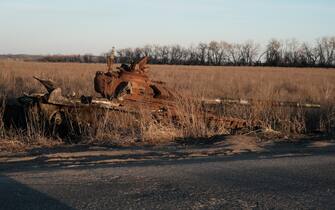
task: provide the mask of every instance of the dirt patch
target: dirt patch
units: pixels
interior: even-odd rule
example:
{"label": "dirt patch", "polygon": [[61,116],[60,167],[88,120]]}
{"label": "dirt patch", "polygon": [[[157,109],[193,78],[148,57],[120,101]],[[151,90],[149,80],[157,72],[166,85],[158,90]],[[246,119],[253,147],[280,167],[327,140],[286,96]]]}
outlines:
{"label": "dirt patch", "polygon": [[335,146],[335,140],[330,140],[332,141],[316,141],[311,143],[308,147],[313,148],[322,148],[331,147]]}
{"label": "dirt patch", "polygon": [[264,151],[264,147],[263,149],[264,144],[255,137],[249,136],[238,135],[234,136],[228,136],[224,141],[220,141],[214,144],[216,145],[225,147],[230,153],[235,154],[245,152],[259,152]]}

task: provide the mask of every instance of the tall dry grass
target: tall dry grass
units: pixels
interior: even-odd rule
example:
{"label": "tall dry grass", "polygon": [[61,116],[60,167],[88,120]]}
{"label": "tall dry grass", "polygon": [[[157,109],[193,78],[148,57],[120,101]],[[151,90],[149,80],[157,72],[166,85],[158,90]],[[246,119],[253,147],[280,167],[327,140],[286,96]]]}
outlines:
{"label": "tall dry grass", "polygon": [[152,76],[166,81],[168,86],[182,92],[183,95],[201,98],[231,98],[256,99],[268,101],[287,101],[303,103],[312,103],[321,104],[321,109],[308,109],[289,107],[275,107],[266,103],[257,103],[252,106],[245,106],[227,105],[216,110],[223,116],[227,116],[247,119],[253,121],[261,121],[263,126],[280,131],[286,134],[293,134],[308,133],[318,131],[333,133],[335,122],[334,114],[335,96],[335,69],[303,68],[284,68],[262,67],[213,67],[191,66],[157,66],[155,70],[151,72]]}
{"label": "tall dry grass", "polygon": [[[239,98],[284,101],[292,101],[314,103],[320,103],[323,107],[318,110],[309,110],[298,108],[283,107],[275,108],[265,103],[261,103],[246,107],[233,105],[222,106],[213,108],[217,115],[241,118],[252,121],[259,120],[266,126],[287,134],[294,133],[306,133],[317,130],[326,131],[330,133],[334,131],[335,113],[335,69],[301,68],[240,67],[211,67],[189,66],[173,66],[151,65],[150,76],[155,80],[161,80],[167,83],[166,85],[184,97],[179,104],[180,126],[175,126],[171,123],[164,123],[158,122],[146,113],[142,113],[138,119],[127,115],[120,116],[113,113],[106,113],[100,117],[95,125],[91,125],[85,133],[85,141],[92,143],[109,143],[114,142],[118,144],[125,142],[130,144],[139,141],[145,141],[151,143],[166,141],[180,137],[184,138],[191,137],[198,138],[227,133],[226,128],[211,128],[206,125],[204,108],[192,99],[197,98]],[[27,93],[44,91],[40,84],[31,77],[35,76],[55,80],[63,90],[64,95],[70,94],[99,96],[95,93],[93,86],[93,79],[96,71],[102,71],[106,69],[105,65],[97,64],[49,63],[44,63],[9,61],[0,61],[0,99],[9,96],[17,96]],[[38,122],[32,122],[23,139],[30,144],[35,140],[45,138],[42,125],[38,125]],[[2,122],[0,122],[0,132],[1,138],[8,138],[8,133],[4,131]],[[18,133],[11,135],[12,139]]]}
{"label": "tall dry grass", "polygon": [[[211,98],[221,97],[240,98],[251,98],[268,99],[290,101],[299,101],[321,103],[335,101],[335,69],[301,68],[248,67],[214,67],[192,66],[183,66],[151,65],[150,75],[153,79],[165,81],[169,87],[178,90],[182,95],[203,96]],[[0,91],[5,94],[18,95],[26,92],[44,89],[32,78],[32,75],[52,79],[58,83],[66,93],[76,92],[77,94],[96,95],[93,86],[93,78],[96,71],[106,69],[106,65],[100,64],[56,63],[42,63],[10,61],[0,61]]]}
{"label": "tall dry grass", "polygon": [[166,81],[170,87],[183,91],[183,93],[191,95],[206,96],[210,97],[251,98],[266,100],[266,99],[288,101],[297,101],[321,103],[329,101],[335,102],[335,85],[333,81],[335,81],[335,69],[301,68],[285,68],[263,67],[213,67],[191,66],[154,66],[151,73],[153,77]]}

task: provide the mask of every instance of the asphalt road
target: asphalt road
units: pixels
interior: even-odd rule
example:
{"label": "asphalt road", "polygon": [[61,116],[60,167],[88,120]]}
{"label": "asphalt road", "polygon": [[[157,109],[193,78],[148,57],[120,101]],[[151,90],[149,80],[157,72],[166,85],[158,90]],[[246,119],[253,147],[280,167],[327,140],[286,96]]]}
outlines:
{"label": "asphalt road", "polygon": [[52,167],[46,166],[40,167],[36,164],[30,164],[24,167],[0,167],[0,209],[335,209],[335,153],[331,152],[326,153],[309,155],[302,154],[274,155],[248,154],[229,157],[220,157],[194,158],[186,160],[162,160],[131,163],[123,163],[112,165],[98,165],[72,168],[70,164],[65,167]]}

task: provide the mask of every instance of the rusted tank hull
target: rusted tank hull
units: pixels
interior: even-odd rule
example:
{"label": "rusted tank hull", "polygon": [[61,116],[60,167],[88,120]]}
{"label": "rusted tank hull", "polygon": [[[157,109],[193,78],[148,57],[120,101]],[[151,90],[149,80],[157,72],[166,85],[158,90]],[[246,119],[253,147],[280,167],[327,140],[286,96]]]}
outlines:
{"label": "rusted tank hull", "polygon": [[121,102],[110,101],[102,98],[93,99],[90,103],[84,103],[79,99],[44,100],[51,95],[47,94],[41,97],[31,96],[25,96],[17,98],[8,99],[5,108],[3,119],[6,129],[26,130],[35,123],[40,123],[39,127],[43,127],[47,133],[52,135],[56,134],[62,137],[68,136],[71,132],[76,135],[80,135],[80,131],[78,132],[79,127],[94,127],[108,113],[124,113],[132,115],[136,118],[140,118],[143,113],[144,113],[154,116],[166,116],[170,113],[174,112],[174,108],[172,102],[157,101],[153,100],[149,101],[140,101],[129,99],[127,99]]}
{"label": "rusted tank hull", "polygon": [[[67,136],[81,134],[83,127],[90,128],[95,128],[94,124],[98,122],[108,113],[124,113],[132,115],[139,119],[144,113],[148,117],[160,123],[165,122],[172,122],[176,126],[180,126],[180,118],[184,119],[191,118],[190,113],[183,113],[176,104],[178,100],[175,94],[164,86],[163,82],[151,80],[147,74],[147,68],[146,64],[149,58],[145,57],[138,62],[131,63],[131,66],[124,64],[116,70],[109,68],[107,72],[97,72],[94,81],[94,87],[96,91],[101,94],[102,98],[94,98],[90,96],[82,96],[76,99],[64,97],[60,88],[52,81],[35,78],[44,85],[48,93],[44,94],[40,94],[26,95],[10,101],[6,104],[5,113],[3,118],[6,128],[13,128],[27,130],[30,123],[42,123],[47,133],[52,135]],[[240,129],[252,125],[245,120],[239,119],[218,117],[213,113],[197,113],[197,114],[206,116],[204,120],[210,127],[219,126],[223,126],[227,129]]]}

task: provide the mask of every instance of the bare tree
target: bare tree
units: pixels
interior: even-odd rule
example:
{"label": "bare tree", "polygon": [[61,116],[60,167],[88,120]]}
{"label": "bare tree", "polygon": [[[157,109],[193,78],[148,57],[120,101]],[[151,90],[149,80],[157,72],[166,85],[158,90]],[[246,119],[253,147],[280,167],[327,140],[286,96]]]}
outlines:
{"label": "bare tree", "polygon": [[259,51],[260,46],[253,41],[252,40],[248,40],[250,41],[247,41],[241,45],[240,46],[239,48],[240,52],[240,59],[239,64],[242,65],[247,65],[251,66],[252,65],[256,62],[256,58],[258,54],[258,49]]}
{"label": "bare tree", "polygon": [[299,42],[295,39],[289,39],[291,40],[286,40],[282,45],[282,56],[281,65],[288,66],[296,66],[300,65],[299,58]]}
{"label": "bare tree", "polygon": [[229,63],[227,64],[232,65],[240,65],[241,57],[241,45],[239,44],[230,44],[228,45]]}
{"label": "bare tree", "polygon": [[181,60],[183,56],[183,52],[181,46],[177,45],[174,45],[170,47],[170,62],[168,63],[173,64],[181,64],[182,62],[182,60]]}
{"label": "bare tree", "polygon": [[199,43],[198,48],[197,46],[198,50],[198,55],[200,62],[201,65],[205,65],[207,63],[208,51],[208,47],[206,43]]}
{"label": "bare tree", "polygon": [[222,42],[211,41],[208,45],[208,63],[211,65],[217,65],[217,66],[225,64],[227,62],[228,50],[228,43],[221,41]]}
{"label": "bare tree", "polygon": [[332,66],[330,65],[334,64],[335,42],[335,37],[325,37],[321,39],[318,39],[317,41],[316,48],[316,52],[318,56],[318,64],[321,66]]}
{"label": "bare tree", "polygon": [[266,64],[272,66],[277,66],[281,65],[282,61],[281,60],[282,56],[281,49],[282,45],[281,42],[275,39],[273,39],[267,44],[266,49]]}
{"label": "bare tree", "polygon": [[315,50],[309,43],[303,42],[300,47],[300,52],[301,50],[300,57],[300,62],[302,66],[314,66],[316,65],[316,61],[317,57],[315,55]]}
{"label": "bare tree", "polygon": [[153,46],[151,45],[146,45],[142,48],[142,52],[144,56],[152,57],[153,55]]}

